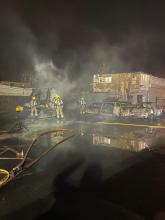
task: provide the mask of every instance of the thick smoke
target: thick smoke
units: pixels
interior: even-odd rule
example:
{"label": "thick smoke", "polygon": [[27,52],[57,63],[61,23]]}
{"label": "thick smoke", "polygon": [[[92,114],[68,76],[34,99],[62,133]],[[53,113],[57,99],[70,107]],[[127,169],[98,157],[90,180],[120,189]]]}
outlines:
{"label": "thick smoke", "polygon": [[24,73],[28,73],[32,71],[33,67],[32,62],[33,58],[32,58],[34,53],[35,55],[36,51],[36,43],[35,38],[31,31],[14,11],[8,8],[2,9],[1,7],[0,14],[1,12],[0,27],[0,33],[1,31],[0,40],[0,76],[1,80],[20,81],[22,80],[22,77]]}
{"label": "thick smoke", "polygon": [[[86,87],[93,72],[96,72],[100,65],[104,63],[107,65],[109,71],[113,72],[134,71],[140,71],[160,73],[164,73],[164,52],[162,49],[164,46],[164,12],[162,8],[161,2],[157,1],[157,6],[154,10],[150,8],[150,12],[146,11],[148,4],[142,4],[137,2],[133,5],[132,1],[128,1],[128,4],[120,2],[106,3],[103,1],[101,5],[97,5],[92,1],[70,1],[69,5],[62,1],[48,1],[44,0],[40,1],[14,0],[12,1],[8,0],[0,10],[1,14],[0,27],[1,32],[0,41],[0,75],[2,80],[8,79],[17,81],[21,79],[22,74],[35,71],[40,75],[38,69],[36,70],[36,65],[46,66],[50,63],[49,71],[55,80],[62,82],[72,88],[69,81],[75,81],[80,87]],[[45,73],[48,71],[42,70],[40,71]],[[59,74],[63,79],[59,80]]]}
{"label": "thick smoke", "polygon": [[64,96],[70,92],[71,90],[75,88],[75,83],[71,82],[68,78],[68,75],[65,69],[61,69],[57,68],[51,60],[49,61],[44,61],[40,62],[39,60],[35,59],[34,61],[35,79],[35,85],[37,88],[44,89],[49,89],[53,90],[54,95],[59,95]]}

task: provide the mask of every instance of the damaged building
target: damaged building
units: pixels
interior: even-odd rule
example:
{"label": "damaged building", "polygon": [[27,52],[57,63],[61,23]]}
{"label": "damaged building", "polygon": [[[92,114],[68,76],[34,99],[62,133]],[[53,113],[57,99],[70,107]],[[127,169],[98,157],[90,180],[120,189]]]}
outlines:
{"label": "damaged building", "polygon": [[103,74],[105,73],[99,74],[94,74],[93,77],[93,93],[104,93],[108,94],[108,96],[113,98],[117,98],[122,101],[127,101],[133,104],[135,104],[145,102],[151,102],[161,106],[165,105],[165,79],[160,77],[156,77],[148,73],[140,72],[134,72],[130,73],[123,73]]}

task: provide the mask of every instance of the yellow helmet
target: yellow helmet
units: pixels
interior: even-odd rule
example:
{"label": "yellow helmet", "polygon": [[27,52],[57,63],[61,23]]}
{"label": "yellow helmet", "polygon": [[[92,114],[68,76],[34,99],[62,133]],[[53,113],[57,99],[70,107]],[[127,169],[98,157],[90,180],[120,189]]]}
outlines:
{"label": "yellow helmet", "polygon": [[19,112],[23,111],[23,107],[18,105],[17,105],[15,110],[17,111],[15,112]]}
{"label": "yellow helmet", "polygon": [[55,101],[56,100],[59,100],[61,98],[59,97],[61,96],[58,95],[54,96]]}
{"label": "yellow helmet", "polygon": [[36,97],[34,96],[32,96],[32,100],[36,100]]}

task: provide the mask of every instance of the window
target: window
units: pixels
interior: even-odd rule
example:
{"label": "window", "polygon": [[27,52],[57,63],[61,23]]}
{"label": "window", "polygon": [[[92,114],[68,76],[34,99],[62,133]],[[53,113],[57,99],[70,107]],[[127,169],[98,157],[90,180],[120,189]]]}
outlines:
{"label": "window", "polygon": [[107,83],[111,83],[111,79],[113,78],[110,77],[105,77],[105,82]]}

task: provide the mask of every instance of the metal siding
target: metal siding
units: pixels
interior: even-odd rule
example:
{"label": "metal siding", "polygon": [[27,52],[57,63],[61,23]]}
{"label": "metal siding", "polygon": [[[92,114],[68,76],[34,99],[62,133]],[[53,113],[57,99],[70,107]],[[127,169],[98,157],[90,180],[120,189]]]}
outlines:
{"label": "metal siding", "polygon": [[6,85],[2,85],[1,83],[0,88],[0,96],[30,96],[32,92],[32,88],[28,88],[14,87]]}

